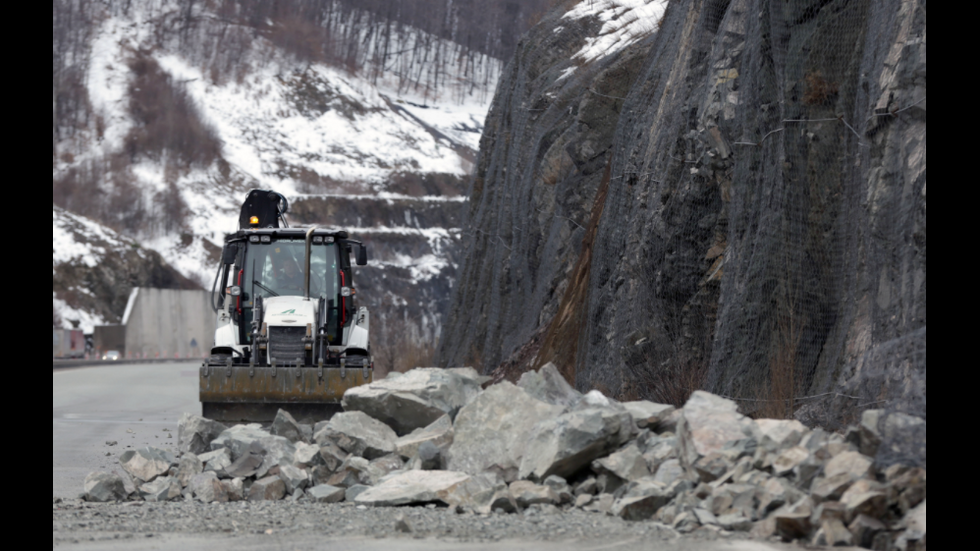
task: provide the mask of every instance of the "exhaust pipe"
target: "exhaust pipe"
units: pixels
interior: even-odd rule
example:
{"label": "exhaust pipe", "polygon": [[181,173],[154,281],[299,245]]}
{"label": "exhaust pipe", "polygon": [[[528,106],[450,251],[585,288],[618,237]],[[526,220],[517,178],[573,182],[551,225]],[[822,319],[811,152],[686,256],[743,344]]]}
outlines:
{"label": "exhaust pipe", "polygon": [[307,230],[305,238],[305,261],[304,284],[304,300],[309,300],[310,296],[310,284],[311,254],[311,247],[312,235],[317,226],[314,225]]}

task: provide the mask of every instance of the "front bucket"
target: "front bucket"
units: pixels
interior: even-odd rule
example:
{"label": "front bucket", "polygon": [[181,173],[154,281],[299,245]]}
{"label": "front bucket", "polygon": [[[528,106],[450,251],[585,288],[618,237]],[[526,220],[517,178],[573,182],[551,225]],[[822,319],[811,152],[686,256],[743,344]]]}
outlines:
{"label": "front bucket", "polygon": [[273,420],[278,409],[284,409],[299,419],[325,419],[335,412],[340,411],[340,403],[344,393],[347,389],[368,383],[373,380],[373,370],[368,369],[366,373],[359,367],[342,370],[338,368],[294,367],[202,366],[200,370],[199,385],[203,416],[224,422],[268,422]]}

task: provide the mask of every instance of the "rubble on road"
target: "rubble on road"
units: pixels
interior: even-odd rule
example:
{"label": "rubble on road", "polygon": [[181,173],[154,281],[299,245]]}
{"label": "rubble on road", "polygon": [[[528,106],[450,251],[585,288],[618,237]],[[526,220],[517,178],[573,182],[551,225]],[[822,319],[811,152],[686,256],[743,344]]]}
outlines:
{"label": "rubble on road", "polygon": [[926,540],[925,420],[903,413],[867,410],[857,425],[840,434],[809,428],[796,420],[752,419],[740,414],[734,401],[697,390],[681,408],[642,401],[619,403],[593,390],[583,395],[567,384],[552,364],[524,375],[517,386],[506,381],[481,390],[482,379],[473,369],[421,369],[349,390],[344,401],[349,410],[310,427],[281,410],[268,430],[257,424],[227,426],[187,413],[179,419],[177,452],[149,446],[120,454],[120,471],[86,476],[82,497],[88,501],[159,500],[185,499],[212,502],[288,499],[319,503],[352,502],[364,507],[435,504],[462,512],[546,514],[573,508],[617,516],[630,521],[658,521],[678,531],[748,532],[750,536],[831,546],[854,545],[878,549],[924,549]]}

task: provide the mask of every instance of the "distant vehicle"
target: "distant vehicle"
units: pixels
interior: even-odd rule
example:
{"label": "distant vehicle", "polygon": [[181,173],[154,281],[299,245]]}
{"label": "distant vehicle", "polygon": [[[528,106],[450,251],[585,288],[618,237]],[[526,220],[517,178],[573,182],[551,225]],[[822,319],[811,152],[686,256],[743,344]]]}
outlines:
{"label": "distant vehicle", "polygon": [[121,356],[119,351],[113,350],[108,351],[102,356],[102,360],[108,360],[115,361],[119,360]]}
{"label": "distant vehicle", "polygon": [[80,358],[84,356],[85,352],[85,338],[82,330],[76,329],[69,329],[53,328],[53,358]]}

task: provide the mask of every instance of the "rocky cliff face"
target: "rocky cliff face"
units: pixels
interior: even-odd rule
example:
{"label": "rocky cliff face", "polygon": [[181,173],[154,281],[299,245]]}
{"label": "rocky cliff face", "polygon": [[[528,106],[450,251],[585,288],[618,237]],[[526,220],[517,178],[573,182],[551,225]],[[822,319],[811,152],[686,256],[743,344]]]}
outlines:
{"label": "rocky cliff face", "polygon": [[556,8],[524,38],[502,77],[485,129],[465,222],[459,282],[439,351],[441,365],[479,365],[506,378],[553,360],[576,387],[679,403],[696,387],[739,398],[743,408],[774,416],[795,415],[814,422],[836,422],[873,402],[925,414],[926,276],[926,8],[924,2],[715,0],[672,0],[657,31],[609,56],[585,62],[580,54],[608,25],[609,17],[567,18],[567,6]]}

